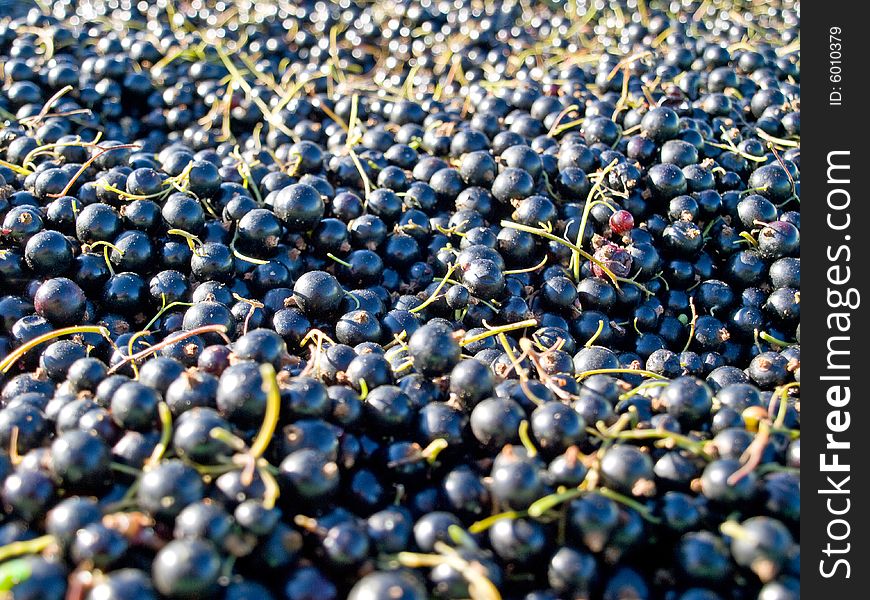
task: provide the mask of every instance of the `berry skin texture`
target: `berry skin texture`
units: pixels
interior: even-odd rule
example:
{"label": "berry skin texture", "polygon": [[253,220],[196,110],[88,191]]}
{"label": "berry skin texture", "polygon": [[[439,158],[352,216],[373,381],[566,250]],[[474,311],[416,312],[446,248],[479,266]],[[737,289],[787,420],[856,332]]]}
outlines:
{"label": "berry skin texture", "polygon": [[170,598],[187,599],[208,598],[217,590],[220,571],[220,558],[211,545],[206,542],[195,540],[176,540],[163,547],[155,558],[152,571],[155,588],[162,594]]}
{"label": "berry skin texture", "polygon": [[389,597],[398,600],[423,600],[427,597],[425,589],[417,580],[405,573],[399,572],[391,572],[375,571],[360,579],[352,588],[348,596],[348,600],[374,600],[385,597]]}
{"label": "berry skin texture", "polygon": [[731,535],[731,552],[737,564],[749,568],[765,583],[774,579],[782,570],[794,550],[794,542],[791,534],[784,524],[770,517],[759,516],[748,519],[741,524],[730,522],[722,526],[726,535]]}
{"label": "berry skin texture", "polygon": [[415,331],[408,343],[408,348],[416,370],[427,376],[441,375],[449,371],[459,362],[461,350],[453,331],[440,324],[427,324]]}
{"label": "berry skin texture", "polygon": [[86,296],[80,287],[74,282],[66,278],[61,277],[48,280],[38,288],[34,297],[34,306],[36,313],[58,326],[69,326],[80,322],[86,313]]}
{"label": "berry skin texture", "polygon": [[662,394],[668,413],[686,425],[695,426],[708,417],[712,404],[712,392],[706,384],[702,383],[691,377],[681,377],[666,386]]}
{"label": "berry skin texture", "polygon": [[298,183],[289,186],[281,190],[277,195],[274,201],[273,208],[275,214],[285,225],[291,231],[310,231],[318,224],[324,213],[324,205],[318,190],[308,184]]}
{"label": "berry skin texture", "polygon": [[630,212],[623,210],[618,210],[612,214],[609,220],[609,225],[612,231],[617,234],[624,234],[629,232],[634,226],[634,219]]}
{"label": "berry skin texture", "polygon": [[801,263],[800,4],[789,0],[733,3],[647,1],[626,12],[622,2],[597,2],[580,32],[571,2],[514,2],[480,11],[480,2],[370,0],[363,2],[239,3],[227,12],[225,2],[89,2],[86,28],[76,2],[55,2],[49,15],[16,0],[0,19],[0,508],[0,597],[53,600],[494,600],[795,600],[800,597]]}
{"label": "berry skin texture", "polygon": [[321,271],[312,271],[301,276],[293,287],[293,297],[302,312],[308,315],[328,315],[334,313],[338,308],[344,293],[338,281],[331,274]]}

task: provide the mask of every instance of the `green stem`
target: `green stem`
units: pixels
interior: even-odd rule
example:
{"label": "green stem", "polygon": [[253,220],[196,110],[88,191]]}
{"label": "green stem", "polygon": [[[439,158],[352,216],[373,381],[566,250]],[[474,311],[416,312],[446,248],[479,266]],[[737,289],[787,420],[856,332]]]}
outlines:
{"label": "green stem", "polygon": [[365,201],[366,203],[371,191],[371,183],[356,153],[352,147],[348,146],[348,153],[356,168],[363,182],[364,186]]}
{"label": "green stem", "polygon": [[161,437],[159,442],[155,447],[148,461],[148,466],[155,466],[161,461],[171,442],[173,428],[172,415],[168,405],[162,401],[158,405],[158,412],[161,424]]}
{"label": "green stem", "polygon": [[162,307],[158,312],[142,329],[142,331],[149,331],[150,329],[159,318],[169,310],[177,306],[182,306],[189,307],[194,305],[190,302],[174,301],[167,305],[165,302],[165,295],[161,294]]}
{"label": "green stem", "polygon": [[531,504],[528,510],[528,516],[535,518],[539,518],[549,511],[564,503],[574,499],[586,493],[585,486],[554,493],[539,499]]}
{"label": "green stem", "polygon": [[409,310],[410,313],[415,314],[421,311],[434,302],[435,302],[439,294],[446,284],[457,267],[456,263],[450,263],[446,273],[439,283],[439,284],[430,296],[423,302],[419,305]]}
{"label": "green stem", "polygon": [[203,243],[200,238],[190,233],[180,229],[168,229],[167,234],[178,235],[186,239],[191,251],[195,251],[199,247],[203,245]]}
{"label": "green stem", "polygon": [[229,246],[231,251],[235,257],[243,261],[253,264],[260,265],[264,265],[269,264],[269,261],[255,258],[243,254],[237,250],[236,246],[237,236],[234,236]]}
{"label": "green stem", "polygon": [[280,494],[280,488],[274,476],[270,473],[268,469],[262,468],[258,468],[258,472],[264,484],[265,489],[263,501],[263,506],[268,509],[273,509]]}
{"label": "green stem", "polygon": [[721,216],[717,216],[716,218],[709,221],[702,233],[702,237],[706,238],[714,225],[721,220]]}
{"label": "green stem", "polygon": [[70,191],[76,182],[89,167],[101,156],[109,152],[125,149],[139,149],[140,146],[133,144],[124,144],[105,148],[97,146],[98,152],[85,161],[69,181],[61,192],[57,194],[49,194],[49,197],[55,198],[68,195]]}
{"label": "green stem", "polygon": [[348,262],[341,259],[337,257],[332,253],[328,251],[327,256],[328,257],[337,263],[351,270],[352,266],[349,262]]}
{"label": "green stem", "polygon": [[756,128],[756,132],[759,137],[769,142],[783,146],[788,147],[800,147],[800,142],[798,141],[789,140],[772,136],[768,134],[759,128]]}
{"label": "green stem", "polygon": [[619,282],[635,285],[640,289],[648,296],[652,295],[648,288],[641,284],[633,280],[615,275],[604,263],[575,244],[550,232],[543,229],[531,227],[510,221],[504,220],[500,223],[502,227],[507,227],[527,232],[564,245],[583,258],[592,262],[598,266],[607,276],[613,283],[615,287],[619,290]]}
{"label": "green stem", "polygon": [[596,490],[601,495],[631,508],[638,512],[640,516],[649,522],[655,524],[661,523],[661,519],[653,515],[651,510],[640,502],[607,488],[603,487]]}
{"label": "green stem", "polygon": [[666,380],[667,378],[659,374],[649,371],[641,369],[613,368],[602,368],[581,372],[574,377],[579,381],[593,375],[602,374],[634,374],[655,379]]}
{"label": "green stem", "polygon": [[777,338],[761,330],[758,335],[759,338],[771,344],[777,345],[783,347],[788,347],[796,342],[788,342]]}
{"label": "green stem", "polygon": [[612,437],[623,440],[646,440],[650,439],[663,440],[667,440],[677,446],[693,452],[708,459],[713,459],[703,448],[703,443],[683,435],[659,429],[644,429],[640,430],[632,430],[619,432]]}
{"label": "green stem", "polygon": [[4,592],[4,597],[15,586],[29,579],[32,574],[32,562],[24,558],[19,558],[14,560],[10,560],[0,565],[0,592]]}
{"label": "green stem", "polygon": [[103,182],[101,186],[106,190],[114,193],[123,199],[132,200],[144,200],[166,196],[171,192],[171,189],[161,191],[146,195],[139,195],[130,193],[106,182]]}
{"label": "green stem", "polygon": [[668,385],[671,382],[668,380],[658,380],[654,381],[648,381],[641,384],[629,391],[619,396],[619,400],[622,401],[630,398],[644,390],[650,387],[656,387]]}
{"label": "green stem", "polygon": [[779,391],[779,404],[776,418],[773,424],[773,428],[782,428],[787,412],[788,403],[787,402],[788,394],[789,390],[796,387],[800,387],[800,382],[793,382],[783,386]]}
{"label": "green stem", "polygon": [[600,335],[603,329],[605,323],[603,319],[598,321],[598,326],[596,331],[585,344],[584,347],[587,348],[591,347]]}
{"label": "green stem", "polygon": [[109,369],[108,374],[112,374],[116,372],[126,364],[132,362],[134,363],[170,345],[191,337],[204,333],[216,333],[223,336],[226,340],[226,330],[225,326],[218,324],[212,324],[181,332],[180,333],[169,337],[135,354],[129,354],[121,361]]}
{"label": "green stem", "polygon": [[502,273],[505,275],[522,274],[522,273],[533,272],[545,266],[548,260],[548,256],[545,255],[543,259],[537,264],[531,267],[526,268],[522,269],[506,270]]}
{"label": "green stem", "polygon": [[0,547],[0,562],[19,556],[39,553],[56,542],[56,538],[52,535],[45,535],[30,540],[13,542],[4,546]]}
{"label": "green stem", "polygon": [[507,519],[516,519],[528,516],[525,511],[507,511],[501,513],[495,514],[474,523],[469,528],[469,532],[473,534],[477,534],[487,530],[500,520]]}
{"label": "green stem", "polygon": [[690,328],[688,338],[683,348],[682,352],[687,352],[693,340],[695,333],[697,319],[698,317],[693,298],[689,297],[689,302],[692,318],[690,324]]}
{"label": "green stem", "polygon": [[[597,204],[603,204],[616,213],[615,209],[611,204],[604,201],[593,199],[601,187],[605,177],[618,163],[618,159],[614,159],[602,171],[588,194],[581,219],[576,244],[577,248],[582,248],[583,237],[590,212],[593,207]],[[580,282],[580,263],[579,256],[576,252],[573,258],[573,270],[575,281]]]}
{"label": "green stem", "polygon": [[103,252],[104,260],[111,275],[114,275],[115,273],[109,254],[109,249],[117,252],[122,258],[124,254],[124,250],[109,242],[105,241],[97,241],[85,245],[82,250],[85,251],[99,247],[103,247]]}
{"label": "green stem", "polygon": [[6,356],[0,363],[0,373],[7,373],[12,366],[29,351],[43,343],[66,335],[70,335],[92,333],[97,333],[110,340],[110,333],[107,328],[100,326],[74,326],[60,329],[39,336],[27,342]]}
{"label": "green stem", "polygon": [[456,525],[450,525],[448,528],[448,534],[450,538],[456,545],[472,550],[476,550],[480,549],[473,537],[460,526]]}
{"label": "green stem", "polygon": [[722,523],[719,528],[721,533],[733,539],[739,539],[748,537],[746,531],[740,523],[730,520]]}
{"label": "green stem", "polygon": [[114,462],[114,461],[110,463],[110,468],[115,471],[121,473],[132,476],[137,477],[141,475],[141,470],[129,466],[122,463]]}
{"label": "green stem", "polygon": [[25,177],[31,175],[33,171],[6,161],[4,160],[0,160],[0,165],[8,168],[14,172]]}
{"label": "green stem", "polygon": [[243,453],[247,451],[247,447],[244,441],[240,438],[226,429],[219,427],[214,427],[209,432],[209,437],[222,442],[237,452]]}
{"label": "green stem", "polygon": [[537,456],[538,452],[529,434],[529,424],[528,420],[524,419],[519,423],[518,433],[521,443],[526,450],[529,457],[531,458]]}
{"label": "green stem", "polygon": [[267,394],[267,402],[265,416],[260,430],[251,446],[250,455],[256,459],[263,455],[273,437],[278,422],[280,410],[280,392],[274,367],[269,362],[260,366],[261,376],[264,382],[263,387]]}
{"label": "green stem", "polygon": [[749,232],[744,231],[739,234],[739,238],[740,237],[753,247],[758,247],[758,242],[752,236]]}
{"label": "green stem", "polygon": [[449,446],[448,441],[442,437],[434,440],[425,448],[421,451],[421,455],[425,458],[430,465],[434,465],[436,463],[438,455]]}
{"label": "green stem", "polygon": [[536,318],[532,318],[520,322],[489,328],[484,332],[465,338],[460,342],[463,347],[486,338],[498,335],[502,333],[506,333],[535,326],[539,323]]}

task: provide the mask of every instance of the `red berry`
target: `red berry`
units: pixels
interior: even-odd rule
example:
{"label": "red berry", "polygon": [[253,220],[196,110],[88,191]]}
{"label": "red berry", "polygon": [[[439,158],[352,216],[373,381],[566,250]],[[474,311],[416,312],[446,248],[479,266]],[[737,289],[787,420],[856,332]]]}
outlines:
{"label": "red berry", "polygon": [[617,234],[623,234],[629,232],[634,226],[634,219],[630,212],[623,210],[618,210],[612,214],[609,220],[609,225],[612,231]]}

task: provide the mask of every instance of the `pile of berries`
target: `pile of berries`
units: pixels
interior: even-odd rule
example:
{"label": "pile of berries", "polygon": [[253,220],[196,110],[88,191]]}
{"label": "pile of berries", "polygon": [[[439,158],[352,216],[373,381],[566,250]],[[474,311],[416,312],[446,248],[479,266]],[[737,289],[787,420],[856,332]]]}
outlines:
{"label": "pile of berries", "polygon": [[0,16],[0,594],[20,600],[222,599],[229,600],[795,600],[799,599],[800,435],[800,9],[793,0],[571,1],[388,0],[319,2],[63,0]]}

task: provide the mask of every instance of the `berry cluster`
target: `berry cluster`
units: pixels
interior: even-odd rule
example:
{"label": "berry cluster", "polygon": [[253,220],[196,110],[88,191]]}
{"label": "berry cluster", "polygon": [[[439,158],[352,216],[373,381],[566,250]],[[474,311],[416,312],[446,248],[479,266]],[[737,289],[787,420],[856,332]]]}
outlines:
{"label": "berry cluster", "polygon": [[800,49],[798,2],[612,0],[607,2],[391,0],[319,2],[64,0],[0,20],[0,596],[18,599],[555,600],[797,600],[799,596],[800,438]]}

